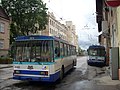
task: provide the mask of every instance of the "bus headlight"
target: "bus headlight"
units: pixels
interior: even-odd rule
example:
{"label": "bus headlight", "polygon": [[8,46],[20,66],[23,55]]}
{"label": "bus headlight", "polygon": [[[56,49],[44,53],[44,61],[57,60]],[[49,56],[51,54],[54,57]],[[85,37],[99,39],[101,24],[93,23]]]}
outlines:
{"label": "bus headlight", "polygon": [[14,74],[20,74],[20,70],[14,70]]}
{"label": "bus headlight", "polygon": [[48,71],[40,71],[40,75],[48,75]]}

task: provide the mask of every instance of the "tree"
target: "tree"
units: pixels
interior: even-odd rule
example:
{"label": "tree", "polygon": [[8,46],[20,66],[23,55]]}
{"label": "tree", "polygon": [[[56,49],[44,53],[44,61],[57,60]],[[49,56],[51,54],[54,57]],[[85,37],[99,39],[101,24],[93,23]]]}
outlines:
{"label": "tree", "polygon": [[12,19],[10,27],[10,32],[11,40],[17,36],[22,35],[29,35],[29,33],[35,33],[40,30],[44,30],[46,28],[47,20],[48,20],[47,17],[47,11],[48,9],[46,8],[46,4],[43,3],[42,0],[1,0],[2,7],[5,9],[8,14]]}
{"label": "tree", "polygon": [[79,47],[78,50],[78,55],[85,55],[86,51],[86,50],[81,49],[81,47]]}

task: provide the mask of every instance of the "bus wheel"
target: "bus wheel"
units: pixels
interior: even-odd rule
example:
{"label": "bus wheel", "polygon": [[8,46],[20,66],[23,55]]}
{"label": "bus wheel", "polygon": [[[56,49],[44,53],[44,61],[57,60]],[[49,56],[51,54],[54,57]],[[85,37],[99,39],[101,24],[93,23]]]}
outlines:
{"label": "bus wheel", "polygon": [[75,64],[74,60],[72,64],[72,70],[74,68]]}
{"label": "bus wheel", "polygon": [[62,80],[64,76],[64,67],[62,67],[60,73],[60,80]]}
{"label": "bus wheel", "polygon": [[73,64],[72,68],[74,68],[74,64],[75,65],[73,60]]}

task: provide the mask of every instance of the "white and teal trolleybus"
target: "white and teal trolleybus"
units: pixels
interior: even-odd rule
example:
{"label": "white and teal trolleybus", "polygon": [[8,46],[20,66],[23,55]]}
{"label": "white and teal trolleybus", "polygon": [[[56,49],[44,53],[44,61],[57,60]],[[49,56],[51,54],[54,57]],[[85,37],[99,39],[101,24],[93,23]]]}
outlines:
{"label": "white and teal trolleybus", "polygon": [[59,79],[62,79],[65,73],[76,65],[76,47],[63,40],[59,38],[50,36],[34,35],[31,35],[27,36],[22,36],[16,37],[14,45],[14,61],[13,59],[14,68],[13,79],[21,80],[38,81],[54,82]]}

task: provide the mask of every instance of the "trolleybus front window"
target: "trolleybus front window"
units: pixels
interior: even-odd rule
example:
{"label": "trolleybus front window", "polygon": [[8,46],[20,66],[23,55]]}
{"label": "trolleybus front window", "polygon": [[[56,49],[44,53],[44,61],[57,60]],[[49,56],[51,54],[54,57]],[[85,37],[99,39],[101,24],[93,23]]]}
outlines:
{"label": "trolleybus front window", "polygon": [[101,49],[99,50],[98,51],[98,56],[105,56],[105,49]]}
{"label": "trolleybus front window", "polygon": [[97,50],[96,49],[93,49],[89,50],[89,55],[94,56],[98,55],[97,54]]}
{"label": "trolleybus front window", "polygon": [[30,59],[30,43],[26,42],[17,42],[16,45],[16,61],[27,61],[27,63]]}
{"label": "trolleybus front window", "polygon": [[94,56],[105,56],[105,50],[103,49],[90,49],[89,51],[89,55]]}
{"label": "trolleybus front window", "polygon": [[52,49],[52,44],[51,46],[52,41],[46,41],[48,40],[44,41],[46,40],[42,40],[40,41],[35,41],[29,42],[31,41],[27,42],[26,41],[22,42],[17,42],[16,45],[16,61],[31,62],[51,62],[52,60],[52,51],[51,53]]}

